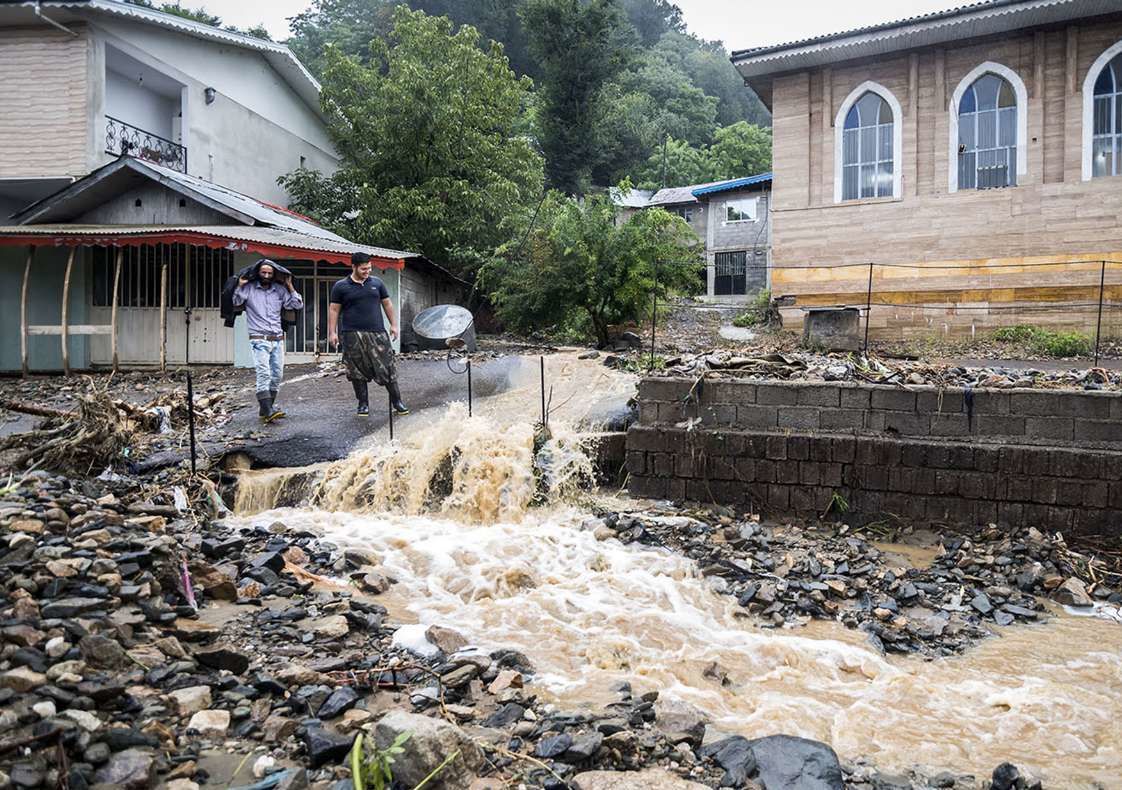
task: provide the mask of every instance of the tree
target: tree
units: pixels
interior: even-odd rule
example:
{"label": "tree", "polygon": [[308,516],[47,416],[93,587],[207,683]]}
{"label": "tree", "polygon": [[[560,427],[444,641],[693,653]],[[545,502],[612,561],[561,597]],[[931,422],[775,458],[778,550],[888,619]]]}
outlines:
{"label": "tree", "polygon": [[714,143],[709,150],[709,171],[715,180],[748,176],[766,172],[771,169],[772,153],[772,132],[770,128],[753,125],[745,121],[741,121],[717,130]]}
{"label": "tree", "polygon": [[691,288],[698,281],[697,268],[702,259],[700,242],[684,220],[660,209],[640,211],[623,224],[617,224],[615,208],[603,194],[576,200],[552,191],[547,198],[524,248],[512,245],[485,269],[481,279],[501,319],[514,329],[526,331],[563,323],[577,315],[587,318],[601,348],[609,342],[609,326],[645,317],[653,293],[662,294]]}
{"label": "tree", "polygon": [[218,16],[210,13],[201,7],[193,9],[182,6],[179,0],[172,2],[165,2],[157,5],[149,0],[125,0],[130,4],[152,9],[204,24],[242,34],[266,40],[272,40],[263,24],[259,24],[255,26],[244,30],[231,25],[223,26],[222,19]]}
{"label": "tree", "polygon": [[634,28],[642,45],[650,48],[668,31],[680,31],[685,29],[680,8],[667,0],[623,0],[623,7],[629,21]]}
{"label": "tree", "polygon": [[344,161],[332,177],[301,169],[279,179],[292,196],[292,208],[316,218],[330,228],[360,242],[420,252],[463,275],[471,276],[476,263],[509,238],[509,220],[542,194],[542,160],[529,140],[516,134],[530,82],[511,72],[500,45],[492,43],[486,51],[480,48],[478,31],[466,25],[453,34],[451,22],[400,6],[394,10],[389,40],[374,39],[366,64],[328,47],[321,98],[331,138]]}
{"label": "tree", "polygon": [[285,42],[303,64],[320,79],[326,67],[326,49],[329,44],[342,54],[355,57],[367,63],[370,55],[370,44],[373,39],[384,37],[391,27],[392,5],[386,0],[315,0],[309,8],[289,19],[292,36]]}
{"label": "tree", "polygon": [[528,34],[530,50],[537,59],[541,74],[539,126],[541,147],[545,156],[548,181],[554,187],[570,194],[582,193],[589,184],[591,171],[599,152],[598,124],[603,114],[602,89],[626,64],[634,47],[633,30],[625,21],[617,0],[524,0],[521,18]]}
{"label": "tree", "polygon": [[671,138],[651,154],[644,165],[637,170],[637,180],[640,187],[646,189],[659,189],[663,187],[692,185],[714,180],[711,176],[711,164],[706,149],[691,146],[688,142]]}
{"label": "tree", "polygon": [[744,85],[743,79],[731,63],[729,54],[720,41],[704,41],[681,30],[672,30],[665,33],[653,49],[668,62],[686,74],[694,85],[707,95],[718,99],[717,122],[721,125],[729,125],[744,120],[759,125],[770,126],[770,114],[753,92]]}

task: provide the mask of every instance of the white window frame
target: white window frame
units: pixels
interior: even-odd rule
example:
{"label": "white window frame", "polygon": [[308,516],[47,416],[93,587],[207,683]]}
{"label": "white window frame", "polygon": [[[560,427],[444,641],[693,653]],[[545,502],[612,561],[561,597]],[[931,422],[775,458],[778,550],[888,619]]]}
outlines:
{"label": "white window frame", "polygon": [[1027,172],[1027,115],[1028,103],[1027,90],[1023,81],[1015,71],[999,63],[988,61],[977,66],[962,78],[952,95],[948,108],[949,124],[948,192],[953,193],[959,191],[958,177],[959,161],[959,106],[966,90],[978,79],[986,74],[991,73],[1008,81],[1014,92],[1017,116],[1016,131],[1016,185],[1022,184],[1022,178]]}
{"label": "white window frame", "polygon": [[1094,87],[1100,73],[1113,58],[1122,52],[1122,41],[1118,41],[1099,55],[1090,68],[1083,83],[1082,100],[1082,181],[1090,181],[1093,177],[1094,95]]}
{"label": "white window frame", "polygon": [[886,101],[892,113],[893,119],[893,171],[892,200],[902,197],[902,145],[903,117],[902,106],[893,93],[882,85],[873,81],[865,81],[852,90],[842,103],[835,117],[834,176],[834,203],[854,203],[872,200],[883,200],[887,198],[859,198],[843,201],[843,140],[845,119],[853,105],[867,92],[874,93]]}
{"label": "white window frame", "polygon": [[[726,200],[724,204],[725,215],[723,224],[727,225],[731,224],[754,223],[758,220],[758,197],[743,197]],[[750,211],[742,212],[749,215],[748,219],[733,220],[728,218],[729,209],[734,205],[739,203],[751,204]]]}

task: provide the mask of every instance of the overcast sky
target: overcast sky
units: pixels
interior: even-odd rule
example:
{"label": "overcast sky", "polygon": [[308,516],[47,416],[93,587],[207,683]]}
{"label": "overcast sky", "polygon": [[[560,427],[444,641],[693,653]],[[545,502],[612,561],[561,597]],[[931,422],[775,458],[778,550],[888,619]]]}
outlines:
{"label": "overcast sky", "polygon": [[[766,44],[779,43],[895,19],[954,6],[953,0],[862,0],[858,2],[840,2],[836,0],[784,0],[766,3],[759,0],[676,0],[690,31],[706,39],[721,39],[731,51]],[[274,39],[284,39],[290,35],[286,19],[307,8],[310,0],[183,0],[183,5],[190,7],[202,6],[223,19],[224,23],[245,28],[263,22]]]}

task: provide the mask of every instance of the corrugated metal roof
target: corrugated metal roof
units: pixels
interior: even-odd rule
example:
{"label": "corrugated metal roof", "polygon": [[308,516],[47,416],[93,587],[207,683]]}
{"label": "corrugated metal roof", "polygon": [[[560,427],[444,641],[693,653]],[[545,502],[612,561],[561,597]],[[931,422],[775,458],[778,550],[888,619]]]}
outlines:
{"label": "corrugated metal roof", "polygon": [[771,180],[771,173],[736,179],[729,179],[686,186],[666,188],[658,191],[647,204],[648,206],[696,203],[698,195],[738,188],[753,183],[758,183]]}
{"label": "corrugated metal roof", "polygon": [[222,43],[256,51],[262,54],[273,68],[283,77],[309,107],[318,114],[323,114],[320,102],[320,85],[289,48],[285,45],[226,30],[163,12],[155,9],[115,0],[43,0],[39,3],[28,0],[18,1],[5,4],[16,6],[65,9],[72,12],[92,11],[156,25],[198,38]]}
{"label": "corrugated metal roof", "polygon": [[768,183],[772,182],[772,173],[768,172],[753,176],[731,180],[708,186],[704,186],[693,190],[693,196],[698,197],[703,195],[735,190],[759,184]]}
{"label": "corrugated metal roof", "polygon": [[1072,20],[1122,11],[1122,3],[1117,0],[987,0],[927,14],[796,41],[735,51],[730,58],[746,79],[787,71],[814,67],[862,57],[873,57],[912,48],[936,45],[952,41],[1000,34],[1031,26],[1066,23]]}
{"label": "corrugated metal roof", "polygon": [[295,258],[299,252],[313,258],[325,256],[348,261],[354,251],[364,251],[374,257],[391,261],[401,261],[422,256],[413,253],[352,243],[342,239],[338,240],[312,236],[281,228],[242,225],[206,226],[42,224],[32,225],[0,226],[0,243],[17,244],[32,239],[42,239],[45,243],[63,246],[78,244],[94,246],[117,246],[126,241],[158,243],[165,241],[164,237],[184,237],[176,243],[193,243],[236,251],[253,251],[252,246],[277,247],[292,251]]}

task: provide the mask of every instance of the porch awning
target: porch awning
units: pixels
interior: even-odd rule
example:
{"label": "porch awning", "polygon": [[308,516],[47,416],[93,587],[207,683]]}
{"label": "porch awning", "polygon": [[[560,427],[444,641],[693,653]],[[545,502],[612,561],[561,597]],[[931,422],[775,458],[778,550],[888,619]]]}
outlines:
{"label": "porch awning", "polygon": [[0,226],[0,246],[68,247],[81,246],[125,247],[159,244],[181,244],[257,254],[278,259],[302,259],[321,260],[331,263],[349,264],[352,253],[359,251],[368,253],[377,269],[404,269],[406,259],[422,257],[414,253],[368,246],[309,235],[274,227],[242,225],[216,226],[149,226],[45,224],[38,225]]}

